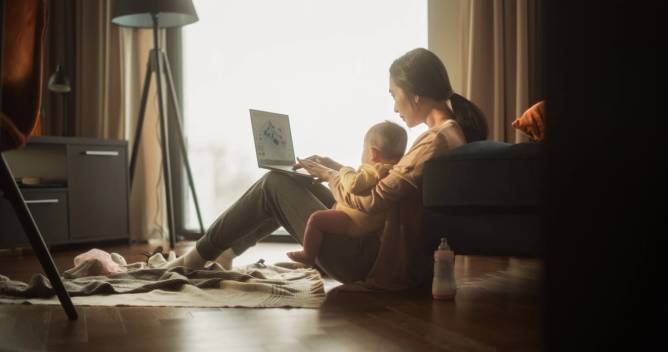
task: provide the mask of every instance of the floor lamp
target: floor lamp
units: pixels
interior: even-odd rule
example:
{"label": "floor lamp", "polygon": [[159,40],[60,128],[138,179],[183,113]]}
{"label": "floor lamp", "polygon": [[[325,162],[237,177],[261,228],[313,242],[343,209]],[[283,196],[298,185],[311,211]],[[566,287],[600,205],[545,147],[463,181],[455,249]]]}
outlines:
{"label": "floor lamp", "polygon": [[174,85],[171,68],[167,55],[159,45],[158,36],[159,28],[166,28],[183,26],[197,21],[198,17],[191,0],[116,0],[112,14],[112,23],[125,27],[146,28],[153,28],[154,47],[151,51],[144,80],[138,121],[133,144],[130,168],[130,179],[131,185],[134,175],[138,150],[143,125],[148,93],[152,74],[156,73],[160,123],[161,127],[161,146],[166,199],[167,216],[170,244],[173,249],[176,243],[173,203],[171,171],[170,167],[171,161],[169,151],[168,119],[165,112],[165,96],[162,83],[165,75],[174,110],[177,116],[172,121],[175,125],[176,137],[185,167],[198,218],[201,234],[204,230],[199,205],[184,141],[181,123],[181,114]]}

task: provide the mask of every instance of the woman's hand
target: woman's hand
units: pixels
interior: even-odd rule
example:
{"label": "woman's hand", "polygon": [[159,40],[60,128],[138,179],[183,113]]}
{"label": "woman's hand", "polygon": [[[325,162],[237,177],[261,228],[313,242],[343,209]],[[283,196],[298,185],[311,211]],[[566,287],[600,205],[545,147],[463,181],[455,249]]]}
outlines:
{"label": "woman's hand", "polygon": [[[317,155],[313,155],[303,159],[297,159],[300,161],[311,161],[326,167],[335,171],[340,170],[343,166],[329,157],[325,157]],[[297,164],[293,165],[293,169],[298,169],[304,166],[299,162]]]}
{"label": "woman's hand", "polygon": [[298,159],[298,165],[306,170],[310,174],[316,177],[316,182],[328,182],[334,177],[338,174],[338,171],[324,165],[316,162],[312,160],[304,159]]}

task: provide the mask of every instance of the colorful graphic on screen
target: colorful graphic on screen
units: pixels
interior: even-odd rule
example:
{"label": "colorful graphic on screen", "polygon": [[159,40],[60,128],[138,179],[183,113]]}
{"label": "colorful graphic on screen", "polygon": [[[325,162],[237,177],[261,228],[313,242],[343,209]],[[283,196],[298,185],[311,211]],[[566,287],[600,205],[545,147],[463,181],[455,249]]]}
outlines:
{"label": "colorful graphic on screen", "polygon": [[280,114],[260,111],[256,110],[251,110],[251,120],[255,142],[257,156],[259,161],[266,163],[291,164],[295,161],[292,139],[290,129],[288,116]]}

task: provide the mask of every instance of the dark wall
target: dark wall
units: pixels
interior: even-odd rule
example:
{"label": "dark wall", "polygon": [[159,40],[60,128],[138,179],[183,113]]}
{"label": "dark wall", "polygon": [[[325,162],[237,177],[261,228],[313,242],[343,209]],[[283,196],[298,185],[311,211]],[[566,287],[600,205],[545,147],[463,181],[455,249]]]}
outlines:
{"label": "dark wall", "polygon": [[648,350],[652,343],[658,341],[659,320],[665,319],[667,308],[664,292],[659,289],[666,276],[658,270],[658,252],[666,248],[665,233],[666,172],[659,168],[665,164],[666,132],[665,117],[657,114],[657,81],[659,73],[658,45],[665,46],[665,40],[657,41],[657,21],[665,6],[661,2],[590,1],[545,1],[546,36],[545,41],[549,169],[550,181],[545,287],[546,298],[545,313],[547,348],[552,351],[591,350]]}
{"label": "dark wall", "polygon": [[[75,11],[74,0],[47,0],[49,19],[46,38],[46,54],[44,60],[44,93],[42,122],[44,135],[69,136],[74,136],[74,100],[76,87],[75,82],[76,65],[75,46],[76,35],[75,26]],[[66,94],[50,92],[47,87],[49,77],[55,72],[57,65],[61,65],[69,80],[72,90]]]}

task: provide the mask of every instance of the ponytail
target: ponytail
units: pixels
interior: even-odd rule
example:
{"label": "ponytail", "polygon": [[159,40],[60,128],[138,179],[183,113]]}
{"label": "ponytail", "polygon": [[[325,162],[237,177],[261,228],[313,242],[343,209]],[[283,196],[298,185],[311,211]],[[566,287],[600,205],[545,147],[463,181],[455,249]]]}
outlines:
{"label": "ponytail", "polygon": [[454,93],[450,97],[450,99],[455,119],[461,127],[466,138],[467,142],[472,142],[486,139],[488,133],[487,120],[480,108],[470,101],[458,94]]}

